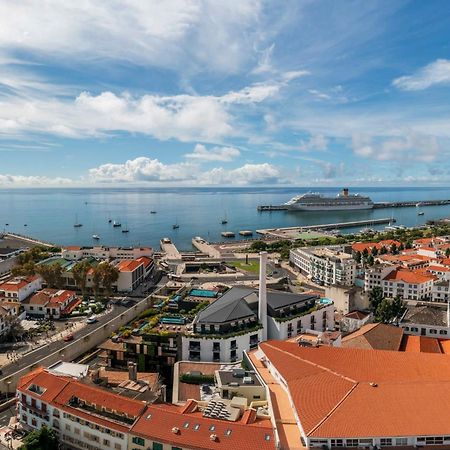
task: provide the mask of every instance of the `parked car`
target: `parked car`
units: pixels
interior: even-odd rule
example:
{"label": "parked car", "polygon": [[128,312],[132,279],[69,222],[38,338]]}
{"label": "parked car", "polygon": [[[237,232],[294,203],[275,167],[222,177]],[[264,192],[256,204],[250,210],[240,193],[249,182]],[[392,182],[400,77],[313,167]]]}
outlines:
{"label": "parked car", "polygon": [[89,324],[93,324],[97,322],[98,321],[96,317],[94,316],[90,316],[92,317],[87,318],[86,323]]}
{"label": "parked car", "polygon": [[71,334],[67,335],[62,339],[66,342],[68,342],[74,340],[74,336]]}

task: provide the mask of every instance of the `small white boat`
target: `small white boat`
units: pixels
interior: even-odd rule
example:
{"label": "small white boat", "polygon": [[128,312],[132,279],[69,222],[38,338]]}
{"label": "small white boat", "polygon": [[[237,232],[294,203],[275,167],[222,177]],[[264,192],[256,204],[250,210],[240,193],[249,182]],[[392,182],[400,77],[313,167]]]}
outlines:
{"label": "small white boat", "polygon": [[91,236],[93,237],[92,238],[95,240],[100,240],[100,236],[96,234],[95,234]]}
{"label": "small white boat", "polygon": [[118,221],[114,221],[113,223],[113,227],[120,227],[122,226],[120,222]]}

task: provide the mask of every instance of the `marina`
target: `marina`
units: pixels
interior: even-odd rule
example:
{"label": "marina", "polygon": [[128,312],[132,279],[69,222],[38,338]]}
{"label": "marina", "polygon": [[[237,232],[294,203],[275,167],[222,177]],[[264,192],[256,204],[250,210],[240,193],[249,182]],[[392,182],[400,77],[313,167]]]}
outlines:
{"label": "marina", "polygon": [[299,233],[311,231],[325,231],[352,228],[357,228],[368,225],[379,225],[396,223],[394,218],[380,218],[382,219],[363,220],[346,222],[322,224],[304,226],[288,227],[283,227],[271,229],[261,229],[256,231],[259,235],[289,239],[296,238]]}

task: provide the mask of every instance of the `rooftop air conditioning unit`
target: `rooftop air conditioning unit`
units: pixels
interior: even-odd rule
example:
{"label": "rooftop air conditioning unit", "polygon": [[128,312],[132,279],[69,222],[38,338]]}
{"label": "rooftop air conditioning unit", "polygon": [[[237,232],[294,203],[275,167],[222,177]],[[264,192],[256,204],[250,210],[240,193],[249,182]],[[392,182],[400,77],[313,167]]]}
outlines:
{"label": "rooftop air conditioning unit", "polygon": [[254,382],[252,378],[253,377],[244,377],[243,379],[243,383],[246,384],[253,384]]}

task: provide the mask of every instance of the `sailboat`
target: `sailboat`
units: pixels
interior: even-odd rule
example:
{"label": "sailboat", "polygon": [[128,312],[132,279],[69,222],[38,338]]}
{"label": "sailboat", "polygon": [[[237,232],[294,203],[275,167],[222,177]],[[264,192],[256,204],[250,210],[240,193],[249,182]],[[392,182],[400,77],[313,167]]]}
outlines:
{"label": "sailboat", "polygon": [[[424,212],[420,211],[416,214],[419,216],[423,216],[424,214]],[[422,205],[421,204],[420,202],[416,204],[416,208],[418,208]]]}
{"label": "sailboat", "polygon": [[226,215],[226,211],[224,217],[221,222],[223,225],[228,223],[227,217]]}
{"label": "sailboat", "polygon": [[120,222],[121,221],[114,221],[113,223],[113,227],[120,227],[122,226]]}
{"label": "sailboat", "polygon": [[122,233],[128,233],[129,231],[127,224],[124,225],[126,226],[122,229]]}
{"label": "sailboat", "polygon": [[172,227],[174,230],[179,228],[178,220],[176,219],[175,225],[174,223]]}
{"label": "sailboat", "polygon": [[76,228],[82,227],[82,224],[78,222],[78,215],[76,215],[75,222],[73,226]]}

